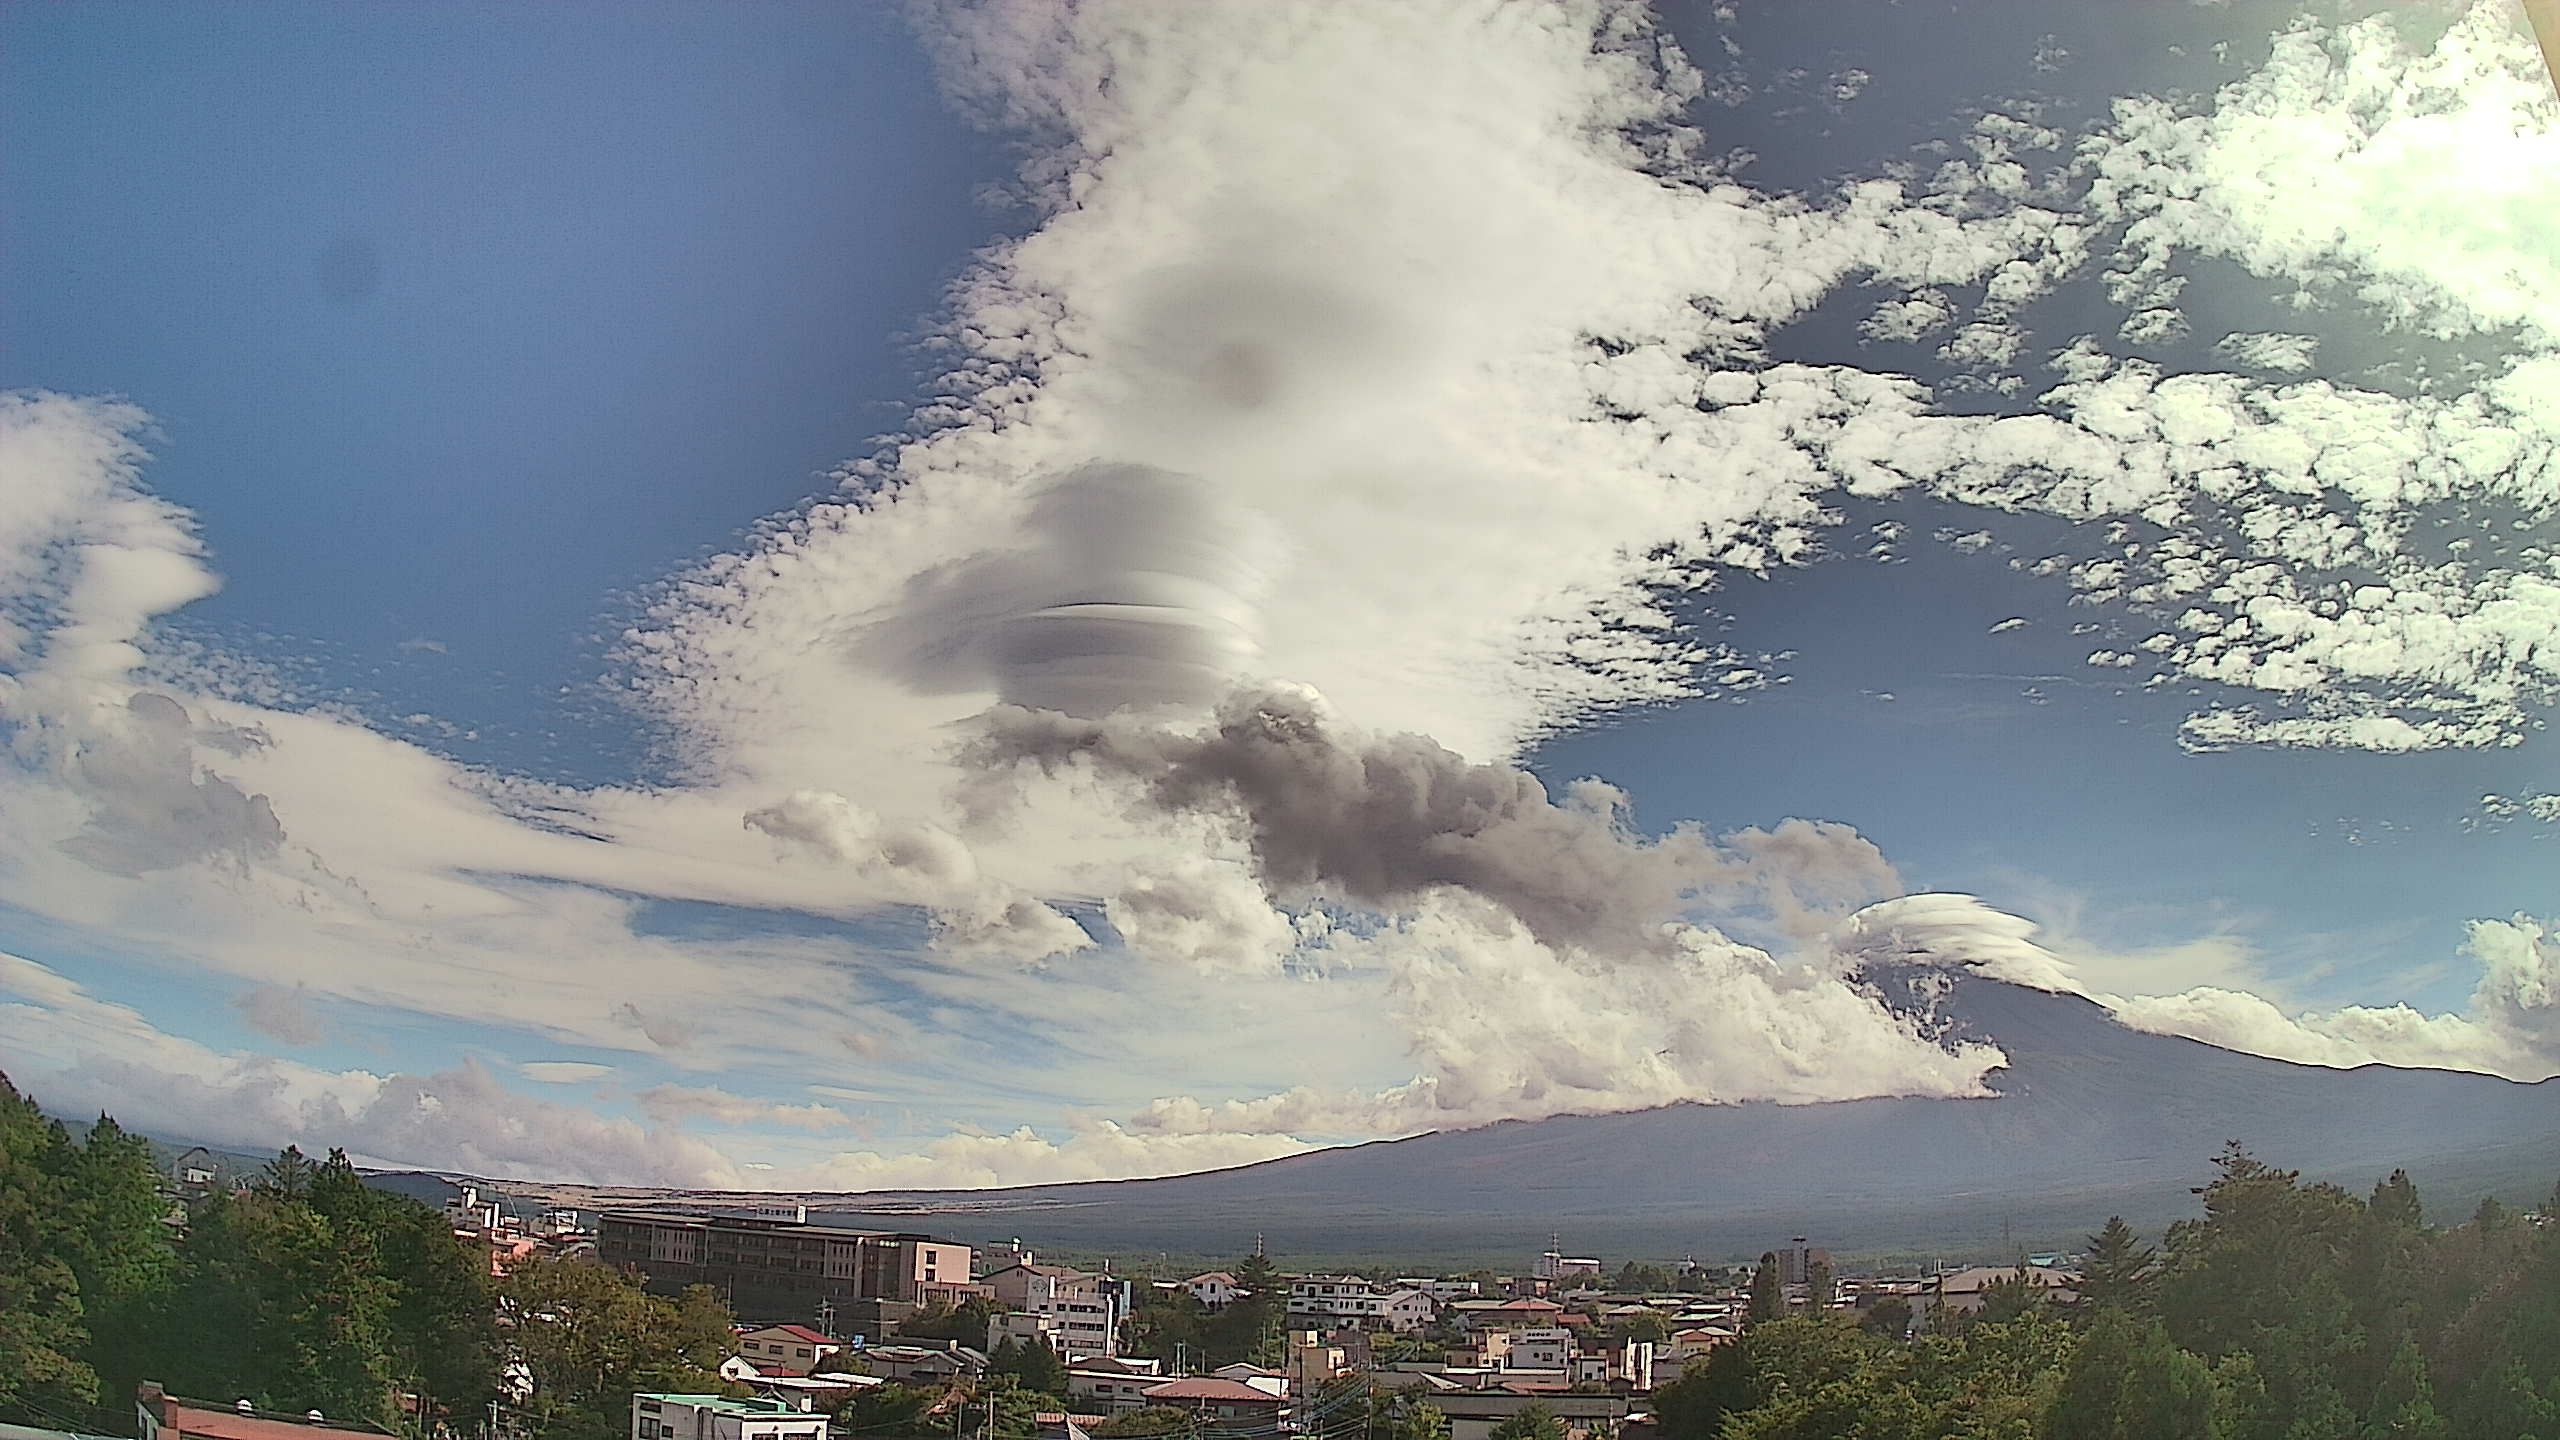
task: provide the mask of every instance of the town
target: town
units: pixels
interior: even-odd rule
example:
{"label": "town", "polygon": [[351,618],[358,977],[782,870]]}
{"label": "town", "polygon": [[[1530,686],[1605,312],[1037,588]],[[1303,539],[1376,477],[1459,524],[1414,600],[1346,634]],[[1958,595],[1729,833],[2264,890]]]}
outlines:
{"label": "town", "polygon": [[[440,1207],[372,1186],[338,1153],[316,1164],[290,1148],[256,1172],[200,1149],[166,1162],[103,1118],[82,1142],[3,1090],[0,1210],[20,1231],[1,1253],[0,1420],[6,1440],[328,1440],[343,1434],[442,1440],[1144,1440],[1263,1440],[1286,1435],[1398,1440],[1694,1440],[1723,1436],[1959,1433],[1932,1425],[1987,1406],[2017,1416],[2020,1435],[2535,1435],[2560,1392],[2560,1285],[2560,1193],[2530,1212],[2486,1200],[2462,1225],[2430,1227],[2410,1179],[2395,1172],[2364,1198],[2263,1165],[2236,1144],[2215,1160],[2202,1218],[2173,1225],[2156,1249],[2111,1219],[2077,1251],[1918,1269],[1846,1266],[1806,1236],[1789,1236],[1746,1264],[1571,1254],[1562,1237],[1516,1266],[1454,1274],[1375,1267],[1298,1270],[1248,1236],[1232,1265],[1180,1272],[1059,1263],[1010,1238],[845,1227],[796,1204],[561,1209],[456,1183]],[[2167,1404],[2160,1428],[2074,1431],[2066,1415]],[[2352,1336],[2310,1363],[2283,1350],[2288,1323]],[[1860,1407],[1940,1418],[1903,1429],[1824,1429]],[[2343,1428],[2292,1431],[2275,1420],[2326,1406]],[[2446,1428],[2442,1413],[2505,1418],[2508,1428]],[[2378,1407],[2404,1428],[2360,1430]]]}

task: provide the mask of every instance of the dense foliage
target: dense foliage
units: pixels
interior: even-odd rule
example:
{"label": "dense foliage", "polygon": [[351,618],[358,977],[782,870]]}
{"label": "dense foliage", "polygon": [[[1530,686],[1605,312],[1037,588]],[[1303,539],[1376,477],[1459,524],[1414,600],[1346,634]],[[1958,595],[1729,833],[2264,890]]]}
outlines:
{"label": "dense foliage", "polygon": [[1129,1353],[1171,1362],[1180,1356],[1202,1371],[1238,1361],[1277,1367],[1285,1356],[1284,1324],[1288,1300],[1288,1285],[1269,1256],[1256,1252],[1233,1269],[1239,1296],[1214,1312],[1183,1291],[1163,1295],[1142,1293],[1128,1331]]}
{"label": "dense foliage", "polygon": [[715,1390],[732,1318],[707,1292],[678,1303],[646,1295],[632,1279],[587,1261],[532,1261],[494,1282],[485,1250],[458,1239],[445,1216],[420,1202],[366,1186],[342,1151],[316,1164],[289,1147],[243,1192],[217,1191],[186,1209],[168,1191],[151,1145],[103,1116],[78,1139],[0,1077],[0,1420],[87,1431],[130,1432],[135,1384],[151,1378],[175,1393],[421,1432],[440,1414],[471,1418],[494,1396],[520,1397],[538,1435],[599,1440],[626,1433],[630,1381]]}
{"label": "dense foliage", "polygon": [[[2560,1435],[2560,1224],[2537,1224],[2487,1203],[2464,1225],[2427,1226],[2415,1187],[2402,1172],[2385,1179],[2368,1199],[2268,1167],[2235,1145],[2217,1159],[2201,1217],[2172,1226],[2156,1254],[2117,1219],[2091,1238],[2082,1291],[2070,1305],[2048,1303],[2035,1285],[1995,1281],[1971,1315],[1934,1314],[1920,1335],[1906,1339],[1907,1308],[1862,1323],[1812,1316],[1767,1319],[1703,1358],[1655,1396],[1666,1440],[1768,1440],[1853,1435],[1878,1440],[2477,1440],[2552,1440]],[[2544,1212],[2560,1216],[2560,1190]]]}

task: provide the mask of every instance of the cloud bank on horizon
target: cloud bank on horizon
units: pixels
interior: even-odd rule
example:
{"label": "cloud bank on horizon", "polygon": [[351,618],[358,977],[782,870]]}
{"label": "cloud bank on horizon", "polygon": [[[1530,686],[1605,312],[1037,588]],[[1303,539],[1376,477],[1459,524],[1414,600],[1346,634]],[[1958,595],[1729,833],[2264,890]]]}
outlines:
{"label": "cloud bank on horizon", "polygon": [[[380,1160],[599,1181],[846,1188],[1020,1183],[1205,1169],[1345,1138],[1682,1101],[1979,1094],[1997,1050],[1941,1044],[1858,982],[1864,964],[1925,962],[2095,997],[2130,1024],[2315,1064],[2441,1064],[2533,1079],[2560,1071],[2560,938],[2526,912],[2471,927],[2480,983],[2465,1013],[2293,1008],[2229,983],[2118,995],[2024,921],[1961,896],[1909,895],[1889,858],[1839,820],[1639,834],[1622,791],[1593,780],[1555,796],[1520,763],[1538,742],[1615,711],[1767,684],[1764,666],[1678,622],[1684,596],[1849,548],[1848,506],[1893,496],[2098,525],[2105,549],[2036,563],[2056,592],[2146,635],[2087,655],[2093,669],[2198,698],[2185,744],[2406,752],[2524,745],[2560,690],[2560,107],[2505,6],[2474,4],[2421,49],[2384,19],[2296,26],[2263,68],[2195,101],[2130,97],[2092,134],[1988,112],[1937,172],[1806,197],[1757,191],[1693,127],[1707,80],[1642,9],[1614,4],[1170,6],[957,5],[921,22],[954,103],[1022,140],[1037,225],[982,257],[953,292],[942,395],[842,486],[666,586],[619,647],[617,677],[675,754],[675,783],[590,789],[464,767],[344,710],[291,704],[254,662],[169,645],[158,625],[220,583],[184,511],[149,491],[142,408],[33,392],[0,398],[0,900],[87,941],[224,981],[245,1024],[289,1049],[362,1015],[502,1023],[522,1049],[421,1075],[326,1067],[193,1041],[54,965],[0,955],[0,1057],[38,1092],[209,1139],[342,1143]],[[2173,373],[2133,349],[2187,325],[2184,266],[2204,256],[2413,334],[2496,337],[2508,358],[2461,388],[2361,389],[2321,375],[2315,336],[2244,331],[2217,343],[2229,371]],[[1771,358],[1786,327],[1852,290],[1872,298],[1868,338],[1933,345],[2003,406],[1955,405],[1905,374]],[[2032,334],[2038,300],[2094,282],[2125,316],[2117,336]],[[668,903],[806,915],[846,928],[679,934],[659,922]],[[929,1145],[867,1145],[872,1106],[949,1115],[961,1090],[980,1097]],[[1202,1084],[1247,1014],[1293,1061]],[[730,1072],[780,1058],[812,1094],[744,1094]],[[617,1054],[706,1081],[625,1084]]]}

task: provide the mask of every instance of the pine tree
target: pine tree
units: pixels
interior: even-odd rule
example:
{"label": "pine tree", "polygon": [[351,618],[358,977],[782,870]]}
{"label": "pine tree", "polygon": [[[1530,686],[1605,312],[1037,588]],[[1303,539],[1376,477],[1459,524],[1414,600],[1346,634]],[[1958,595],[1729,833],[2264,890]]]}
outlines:
{"label": "pine tree", "polygon": [[1808,1267],[1807,1280],[1808,1293],[1807,1308],[1809,1313],[1818,1316],[1827,1314],[1836,1297],[1836,1283],[1833,1269],[1828,1259],[1816,1259]]}
{"label": "pine tree", "polygon": [[2216,1389],[2214,1375],[2202,1360],[2175,1347],[2157,1321],[2137,1320],[2113,1306],[2099,1312],[2072,1354],[2048,1415],[2045,1433],[2052,1440],[2206,1440],[2213,1435]]}
{"label": "pine tree", "polygon": [[2119,1216],[2111,1216],[2099,1233],[2088,1238],[2088,1253],[2074,1290],[2083,1306],[2138,1311],[2146,1306],[2156,1252],[2139,1244],[2135,1231]]}
{"label": "pine tree", "polygon": [[2424,1362],[2413,1341],[2404,1337],[2397,1347],[2377,1389],[2364,1435],[2370,1440],[2446,1440],[2450,1430],[2434,1406],[2434,1394]]}
{"label": "pine tree", "polygon": [[2376,1222],[2388,1227],[2415,1231],[2424,1227],[2423,1210],[2417,1190],[2405,1169],[2395,1169],[2387,1178],[2377,1184],[2368,1203],[2369,1213]]}
{"label": "pine tree", "polygon": [[313,1166],[296,1145],[288,1145],[264,1167],[256,1188],[263,1193],[287,1200],[298,1200],[304,1195],[312,1179]]}
{"label": "pine tree", "polygon": [[1751,1282],[1746,1317],[1747,1323],[1756,1324],[1780,1319],[1787,1313],[1783,1282],[1775,1252],[1766,1252],[1763,1256]]}
{"label": "pine tree", "polygon": [[85,1357],[89,1342],[77,1275],[62,1257],[64,1241],[59,1228],[65,1188],[61,1175],[68,1138],[0,1074],[0,1405],[65,1400],[85,1402],[98,1398],[97,1376]]}
{"label": "pine tree", "polygon": [[101,1114],[81,1145],[66,1150],[62,1256],[78,1277],[92,1343],[89,1351],[105,1396],[126,1397],[144,1375],[158,1308],[176,1277],[176,1252],[166,1225],[157,1159],[148,1140],[124,1132],[112,1118]]}

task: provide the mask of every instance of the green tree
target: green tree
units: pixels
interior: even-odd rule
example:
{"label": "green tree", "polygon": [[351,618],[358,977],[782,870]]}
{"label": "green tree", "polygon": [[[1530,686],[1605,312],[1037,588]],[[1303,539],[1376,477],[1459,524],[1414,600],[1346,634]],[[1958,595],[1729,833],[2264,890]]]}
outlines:
{"label": "green tree", "polygon": [[1210,1365],[1244,1361],[1274,1367],[1284,1359],[1282,1330],[1289,1298],[1288,1285],[1271,1259],[1258,1249],[1233,1269],[1241,1293],[1203,1327],[1204,1361]]}
{"label": "green tree", "polygon": [[313,1165],[297,1146],[289,1144],[265,1166],[255,1188],[271,1197],[296,1201],[304,1197],[313,1176]]}
{"label": "green tree", "polygon": [[2113,1305],[2099,1311],[2073,1353],[2047,1418],[2048,1440],[2212,1440],[2216,1394],[2213,1373],[2203,1360],[2177,1348],[2157,1321],[2136,1319]]}
{"label": "green tree", "polygon": [[2375,1222],[2388,1227],[2415,1231],[2424,1228],[2423,1207],[2417,1190],[2405,1169],[2395,1169],[2388,1177],[2378,1182],[2368,1203],[2369,1214]]}
{"label": "green tree", "polygon": [[2046,1299],[2045,1287],[2025,1263],[2021,1262],[2013,1272],[1995,1278],[1984,1285],[1980,1305],[1971,1318],[1974,1323],[1998,1324],[2007,1322],[2041,1309]]}
{"label": "green tree", "polygon": [[1908,1300],[1898,1295],[1886,1295],[1876,1300],[1867,1310],[1860,1323],[1869,1332],[1883,1338],[1902,1339],[1909,1333],[1913,1310]]}
{"label": "green tree", "polygon": [[424,1414],[439,1406],[455,1414],[473,1414],[491,1396],[500,1359],[500,1341],[495,1322],[496,1288],[482,1250],[459,1239],[443,1214],[419,1202],[371,1190],[382,1200],[374,1221],[377,1256],[391,1282],[389,1339],[393,1372],[421,1397]]}
{"label": "green tree", "polygon": [[98,1379],[86,1356],[89,1344],[77,1273],[63,1257],[65,1240],[59,1227],[63,1210],[66,1136],[0,1074],[0,1411],[64,1400],[84,1403],[98,1398]]}
{"label": "green tree", "polygon": [[1089,1433],[1101,1440],[1151,1440],[1155,1437],[1186,1436],[1195,1432],[1198,1418],[1190,1411],[1172,1406],[1149,1406],[1107,1417],[1092,1427]]}
{"label": "green tree", "polygon": [[1018,1339],[1008,1336],[990,1353],[988,1370],[991,1375],[1007,1377],[1026,1392],[1063,1396],[1067,1378],[1067,1367],[1046,1339],[1040,1336]]}
{"label": "green tree", "polygon": [[985,1296],[970,1295],[955,1307],[922,1312],[899,1324],[896,1331],[902,1338],[948,1340],[975,1348],[986,1346],[996,1309],[994,1302]]}
{"label": "green tree", "polygon": [[160,1186],[162,1177],[150,1142],[124,1131],[112,1118],[101,1114],[80,1145],[64,1149],[63,1257],[77,1276],[91,1340],[89,1355],[100,1378],[103,1397],[129,1397],[148,1362],[158,1311],[176,1277],[176,1257]]}
{"label": "green tree", "polygon": [[1533,1401],[1523,1406],[1492,1427],[1488,1434],[1488,1440],[1567,1440],[1567,1428],[1562,1419],[1546,1406]]}
{"label": "green tree", "polygon": [[1836,1281],[1833,1267],[1827,1259],[1815,1259],[1808,1268],[1806,1309],[1814,1315],[1826,1314],[1836,1299]]}
{"label": "green tree", "polygon": [[590,1260],[537,1257],[517,1264],[500,1284],[501,1302],[517,1354],[532,1375],[533,1393],[521,1410],[543,1440],[617,1440],[628,1433],[629,1397],[636,1391],[726,1393],[717,1371],[730,1348],[735,1317],[708,1287],[694,1287],[679,1302],[648,1294],[634,1278]]}
{"label": "green tree", "polygon": [[1204,1337],[1210,1318],[1209,1313],[1187,1289],[1177,1288],[1169,1292],[1144,1293],[1131,1315],[1127,1329],[1128,1353],[1171,1364],[1179,1356],[1205,1356]]}
{"label": "green tree", "polygon": [[1765,1252],[1751,1280],[1745,1320],[1750,1324],[1766,1323],[1784,1317],[1787,1309],[1782,1278],[1775,1252]]}
{"label": "green tree", "polygon": [[2134,1230],[2119,1216],[2111,1216],[2098,1234],[2089,1237],[2087,1255],[2074,1287],[2079,1304],[2096,1309],[2143,1310],[2147,1306],[2156,1252],[2140,1244]]}
{"label": "green tree", "polygon": [[2370,1418],[2363,1434],[2370,1440],[2446,1440],[2450,1432],[2435,1406],[2435,1394],[2423,1359],[2413,1341],[2404,1337],[2393,1353],[2370,1407]]}
{"label": "green tree", "polygon": [[944,1390],[890,1382],[856,1389],[833,1414],[837,1428],[849,1434],[888,1440],[893,1437],[926,1435],[930,1413],[945,1396]]}
{"label": "green tree", "polygon": [[1648,1312],[1622,1317],[1613,1324],[1608,1335],[1611,1345],[1622,1345],[1631,1341],[1661,1344],[1668,1340],[1671,1331],[1667,1322],[1660,1313]]}

